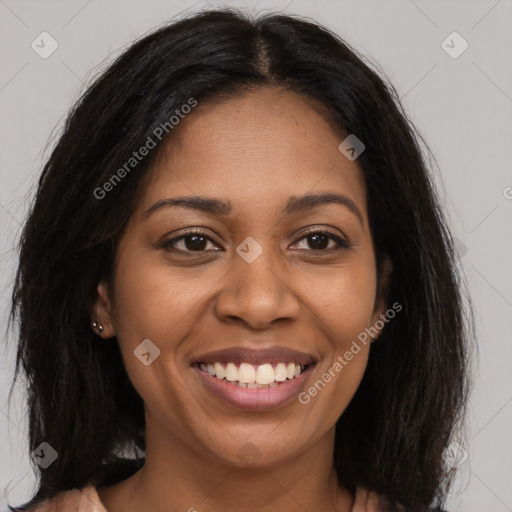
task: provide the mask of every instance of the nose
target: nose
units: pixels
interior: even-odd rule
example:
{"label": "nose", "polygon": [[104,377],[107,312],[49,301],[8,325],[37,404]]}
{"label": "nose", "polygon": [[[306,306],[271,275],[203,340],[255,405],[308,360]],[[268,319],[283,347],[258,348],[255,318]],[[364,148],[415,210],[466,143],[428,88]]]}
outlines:
{"label": "nose", "polygon": [[300,302],[293,290],[289,272],[283,273],[283,269],[271,261],[265,250],[254,262],[248,263],[237,255],[234,256],[233,268],[225,277],[223,281],[224,285],[217,295],[215,306],[215,313],[220,320],[226,322],[240,322],[251,329],[256,330],[262,330],[268,328],[270,324],[279,320],[293,321],[298,319],[300,314]]}

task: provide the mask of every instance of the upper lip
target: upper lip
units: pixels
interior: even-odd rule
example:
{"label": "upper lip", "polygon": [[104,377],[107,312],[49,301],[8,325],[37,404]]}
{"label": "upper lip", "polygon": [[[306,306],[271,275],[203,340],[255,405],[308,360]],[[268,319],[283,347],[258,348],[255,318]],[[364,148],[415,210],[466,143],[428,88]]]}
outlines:
{"label": "upper lip", "polygon": [[281,346],[277,346],[268,348],[244,348],[238,346],[214,351],[202,354],[193,359],[193,363],[212,363],[225,361],[232,362],[245,362],[253,364],[276,363],[282,362],[286,363],[291,362],[306,365],[315,363],[315,359],[309,354]]}

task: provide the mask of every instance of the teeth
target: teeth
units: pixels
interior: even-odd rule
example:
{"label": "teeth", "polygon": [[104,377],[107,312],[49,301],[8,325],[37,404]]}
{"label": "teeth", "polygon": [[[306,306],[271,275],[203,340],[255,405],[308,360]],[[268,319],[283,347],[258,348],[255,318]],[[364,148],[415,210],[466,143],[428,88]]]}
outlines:
{"label": "teeth", "polygon": [[275,369],[271,363],[265,363],[261,365],[255,365],[243,362],[238,366],[232,362],[224,363],[217,362],[207,364],[201,363],[199,365],[202,370],[219,379],[223,379],[235,385],[246,388],[262,388],[275,387],[281,382],[294,379],[302,373],[304,366],[292,363],[279,363],[275,365]]}
{"label": "teeth", "polygon": [[229,362],[226,367],[225,376],[226,380],[229,381],[233,382],[239,380],[238,371],[238,370],[235,364],[231,362]]}
{"label": "teeth", "polygon": [[221,363],[216,362],[214,366],[216,376],[220,379],[222,379],[225,377],[226,373]]}
{"label": "teeth", "polygon": [[256,383],[261,384],[269,384],[273,382],[275,377],[273,368],[271,364],[266,363],[262,365],[258,366],[256,373]]}
{"label": "teeth", "polygon": [[[247,363],[241,363],[238,372],[238,381],[245,383],[252,383],[256,382],[262,384],[265,382],[258,382],[255,370],[253,366]],[[259,367],[258,370],[259,372]]]}
{"label": "teeth", "polygon": [[278,363],[274,371],[275,377],[275,381],[282,381],[286,380],[287,376],[286,365],[283,363]]}

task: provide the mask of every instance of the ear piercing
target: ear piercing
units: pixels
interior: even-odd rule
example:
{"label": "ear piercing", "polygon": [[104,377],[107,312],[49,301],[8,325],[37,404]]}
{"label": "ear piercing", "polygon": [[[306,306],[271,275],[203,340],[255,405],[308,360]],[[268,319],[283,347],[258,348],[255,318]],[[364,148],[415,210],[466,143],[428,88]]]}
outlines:
{"label": "ear piercing", "polygon": [[94,321],[92,324],[92,326],[93,328],[98,330],[99,334],[100,333],[103,331],[103,327],[98,321]]}

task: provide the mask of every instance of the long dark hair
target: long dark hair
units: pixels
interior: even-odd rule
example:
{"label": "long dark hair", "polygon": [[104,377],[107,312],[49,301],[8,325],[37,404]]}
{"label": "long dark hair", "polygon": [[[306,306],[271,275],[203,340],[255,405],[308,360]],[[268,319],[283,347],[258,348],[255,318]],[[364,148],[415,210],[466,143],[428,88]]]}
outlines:
{"label": "long dark hair", "polygon": [[[81,488],[89,483],[102,487],[124,479],[141,467],[145,448],[143,401],[132,386],[124,368],[116,339],[101,343],[90,327],[92,303],[98,281],[111,275],[117,241],[132,212],[147,171],[159,151],[153,151],[119,181],[112,178],[146,141],[191,98],[201,104],[263,86],[283,88],[315,100],[325,108],[325,115],[342,133],[355,134],[366,146],[358,160],[366,179],[369,219],[379,267],[387,254],[395,266],[388,294],[389,305],[398,302],[404,310],[383,328],[380,339],[371,346],[367,371],[353,399],[337,423],[334,462],[341,483],[351,491],[361,485],[411,509],[443,504],[451,472],[443,462],[443,452],[460,426],[468,396],[468,354],[472,317],[466,310],[452,240],[438,203],[422,141],[403,111],[395,89],[338,36],[308,20],[290,15],[270,14],[254,18],[232,9],[201,12],[165,26],[135,42],[89,87],[70,112],[63,131],[39,179],[37,193],[21,237],[19,264],[13,294],[11,320],[20,322],[14,383],[22,367],[27,380],[30,452],[46,440],[58,453],[58,460],[44,470],[33,464],[39,480],[37,492],[25,508],[71,488]],[[96,192],[110,180],[108,194]]]}

